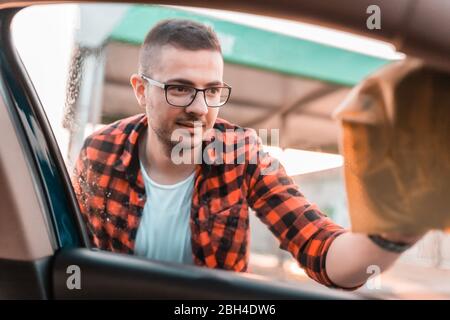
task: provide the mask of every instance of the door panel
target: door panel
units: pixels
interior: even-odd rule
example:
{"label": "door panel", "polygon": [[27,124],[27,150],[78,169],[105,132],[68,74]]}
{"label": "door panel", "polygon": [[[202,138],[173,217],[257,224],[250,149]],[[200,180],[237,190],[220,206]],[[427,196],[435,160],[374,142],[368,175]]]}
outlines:
{"label": "door panel", "polygon": [[[335,299],[356,298],[356,295],[331,291],[323,291],[303,290],[292,285],[273,282],[263,279],[255,279],[248,275],[219,270],[214,270],[192,266],[158,262],[148,260],[134,256],[86,249],[69,249],[57,253],[53,267],[53,282],[54,298],[59,299],[198,299]],[[68,289],[67,282],[72,283],[74,273],[67,273],[68,268],[74,265],[79,267],[80,283],[80,289]]]}
{"label": "door panel", "polygon": [[49,299],[51,292],[49,285],[50,271],[49,264],[50,266],[51,257],[48,257],[29,261],[23,261],[7,259],[0,259],[0,300],[7,299]]}

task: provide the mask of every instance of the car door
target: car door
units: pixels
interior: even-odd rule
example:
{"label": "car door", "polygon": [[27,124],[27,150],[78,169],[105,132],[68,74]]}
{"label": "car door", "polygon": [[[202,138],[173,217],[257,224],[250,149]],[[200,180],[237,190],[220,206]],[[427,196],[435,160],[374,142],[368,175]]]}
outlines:
{"label": "car door", "polygon": [[350,296],[329,291],[319,291],[303,290],[292,285],[270,282],[264,279],[217,270],[151,261],[133,256],[104,252],[90,248],[82,220],[66,168],[41,103],[11,40],[10,25],[12,18],[20,8],[0,10],[0,85],[1,141],[0,176],[5,183],[1,186],[2,207],[1,214],[2,239],[6,245],[0,250],[0,298],[62,299],[81,298],[86,299],[113,298],[226,299],[312,299],[345,298]]}

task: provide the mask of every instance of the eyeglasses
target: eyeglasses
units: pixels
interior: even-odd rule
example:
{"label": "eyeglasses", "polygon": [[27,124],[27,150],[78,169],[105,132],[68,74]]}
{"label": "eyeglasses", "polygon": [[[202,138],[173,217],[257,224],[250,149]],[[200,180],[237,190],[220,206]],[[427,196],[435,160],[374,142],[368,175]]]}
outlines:
{"label": "eyeglasses", "polygon": [[145,80],[150,84],[161,88],[165,91],[165,95],[167,103],[176,107],[189,107],[195,99],[198,92],[203,92],[204,99],[207,106],[213,108],[220,107],[226,104],[231,94],[231,86],[225,84],[222,86],[215,86],[203,89],[198,89],[192,86],[175,84],[166,84],[152,79],[143,74],[140,74],[141,78]]}

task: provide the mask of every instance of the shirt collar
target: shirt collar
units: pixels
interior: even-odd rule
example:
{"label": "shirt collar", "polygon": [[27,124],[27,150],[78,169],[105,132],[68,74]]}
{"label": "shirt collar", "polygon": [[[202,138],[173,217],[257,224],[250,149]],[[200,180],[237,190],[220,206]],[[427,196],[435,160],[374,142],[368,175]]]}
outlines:
{"label": "shirt collar", "polygon": [[137,146],[140,135],[144,133],[146,128],[148,127],[148,122],[146,114],[141,114],[141,115],[126,125],[123,131],[123,136],[122,141],[123,147],[121,155],[118,158],[114,165],[115,170],[122,172],[126,171],[130,167],[132,159],[138,161],[138,150]]}

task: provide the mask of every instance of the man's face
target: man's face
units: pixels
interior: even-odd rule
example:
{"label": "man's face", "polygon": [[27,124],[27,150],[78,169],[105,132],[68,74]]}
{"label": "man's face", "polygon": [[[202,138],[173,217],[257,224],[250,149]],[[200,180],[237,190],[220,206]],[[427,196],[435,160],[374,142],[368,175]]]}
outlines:
{"label": "man's face", "polygon": [[[202,133],[213,127],[217,117],[219,108],[209,108],[205,103],[203,93],[199,92],[190,106],[184,108],[171,106],[166,100],[164,90],[159,87],[147,84],[145,92],[145,106],[149,121],[149,126],[164,145],[171,147],[181,142],[177,137],[177,141],[171,141],[172,134],[183,132],[182,136],[188,138],[183,140],[183,146],[192,147],[201,143],[202,136],[193,134],[200,132],[200,127]],[[168,45],[161,48],[157,62],[153,63],[153,67],[149,75],[153,79],[166,84],[179,84],[188,85],[201,89],[209,87],[222,85],[223,73],[223,59],[220,52],[209,50],[201,50],[195,51],[180,49]]]}

